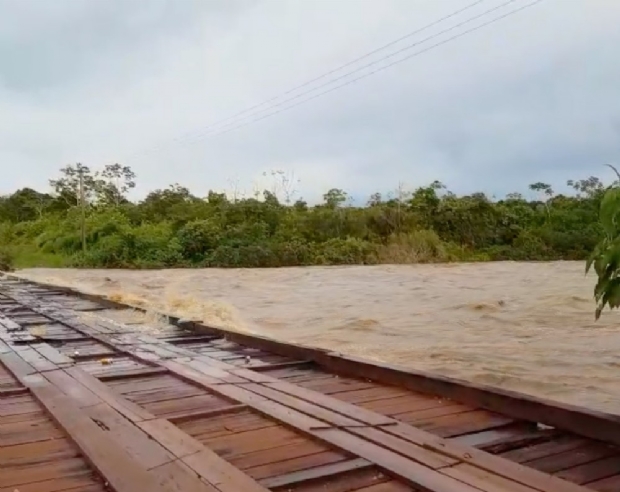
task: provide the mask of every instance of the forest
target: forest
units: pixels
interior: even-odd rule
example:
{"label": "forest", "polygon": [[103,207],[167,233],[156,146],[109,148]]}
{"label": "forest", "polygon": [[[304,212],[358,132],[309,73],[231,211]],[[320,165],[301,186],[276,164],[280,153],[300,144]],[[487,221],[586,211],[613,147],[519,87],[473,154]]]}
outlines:
{"label": "forest", "polygon": [[273,186],[245,197],[211,191],[205,196],[196,196],[187,188],[178,184],[152,191],[141,201],[132,201],[127,197],[136,185],[136,176],[130,167],[117,164],[108,165],[98,171],[77,163],[62,168],[46,192],[25,188],[0,197],[0,269],[41,266],[113,268],[212,267],[283,267],[287,266],[513,260],[585,260],[604,237],[605,231],[599,221],[599,208],[608,186],[595,176],[567,181],[571,193],[559,195],[548,183],[536,182],[521,193],[512,193],[500,199],[489,197],[482,192],[459,197],[437,181],[410,191],[400,189],[393,193],[371,195],[363,206],[353,205],[344,189],[326,190],[321,203],[310,205],[301,198],[295,198],[294,181],[283,171],[272,171]]}

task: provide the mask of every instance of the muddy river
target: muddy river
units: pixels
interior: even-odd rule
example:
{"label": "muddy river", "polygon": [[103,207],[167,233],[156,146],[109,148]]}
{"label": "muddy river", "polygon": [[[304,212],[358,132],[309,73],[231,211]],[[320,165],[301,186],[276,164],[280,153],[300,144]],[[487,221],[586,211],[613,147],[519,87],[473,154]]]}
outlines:
{"label": "muddy river", "polygon": [[593,278],[584,276],[583,263],[564,262],[544,263],[505,263],[480,264],[220,270],[216,269],[143,271],[30,269],[19,272],[33,279],[71,286],[86,291],[204,321],[211,324],[335,350],[422,370],[426,370],[613,412],[620,413],[620,313],[606,312],[598,322],[594,322],[592,292]]}

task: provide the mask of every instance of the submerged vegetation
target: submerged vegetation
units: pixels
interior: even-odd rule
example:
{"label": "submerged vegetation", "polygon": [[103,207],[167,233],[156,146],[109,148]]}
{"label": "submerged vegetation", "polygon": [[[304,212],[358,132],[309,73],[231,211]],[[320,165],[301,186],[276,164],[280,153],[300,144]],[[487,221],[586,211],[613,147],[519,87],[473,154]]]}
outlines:
{"label": "submerged vegetation", "polygon": [[[480,193],[457,197],[438,181],[406,193],[401,188],[394,196],[375,193],[364,206],[353,206],[345,191],[333,188],[325,193],[322,203],[312,206],[301,199],[294,200],[293,181],[280,172],[273,173],[274,186],[249,198],[232,197],[212,191],[205,197],[194,196],[187,188],[176,184],[150,193],[140,202],[128,201],[128,192],[135,187],[135,175],[129,167],[114,164],[97,173],[80,164],[63,168],[58,178],[50,181],[51,192],[40,192],[26,187],[0,199],[0,267],[55,266],[149,268],[168,267],[278,267],[283,266],[507,260],[585,260],[601,239],[618,245],[617,231],[598,221],[598,211],[606,189],[597,177],[567,182],[573,191],[568,195],[556,194],[548,183],[533,183],[528,192],[537,196],[529,200],[517,192],[497,200]],[[620,302],[620,281],[614,278],[609,281],[614,287],[606,302]],[[609,258],[620,263],[620,253]],[[599,251],[607,250],[605,241]]]}

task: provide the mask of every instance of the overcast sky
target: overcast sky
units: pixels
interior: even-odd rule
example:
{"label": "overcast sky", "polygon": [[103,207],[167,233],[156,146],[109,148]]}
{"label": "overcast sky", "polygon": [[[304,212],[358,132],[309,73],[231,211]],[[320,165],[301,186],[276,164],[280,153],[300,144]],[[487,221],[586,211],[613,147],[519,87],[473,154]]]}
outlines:
{"label": "overcast sky", "polygon": [[[297,195],[312,200],[331,187],[343,188],[356,198],[396,188],[400,180],[411,189],[438,178],[459,194],[479,190],[496,195],[525,190],[530,182],[547,181],[561,189],[566,180],[596,175],[610,179],[603,163],[620,161],[620,0],[547,0],[479,30],[296,107],[225,133],[220,132],[270,114],[533,1],[520,0],[428,42],[423,40],[508,0],[486,0],[458,15],[288,95],[241,116],[219,123],[223,119],[280,94],[474,2],[469,0],[0,0],[0,194],[25,186],[43,189],[61,166],[78,161],[95,168],[114,162],[130,165],[138,175],[137,197],[177,181],[202,196],[209,190],[237,187],[250,193],[265,171],[279,169],[299,179]],[[288,103],[281,102],[415,43],[419,45]]]}

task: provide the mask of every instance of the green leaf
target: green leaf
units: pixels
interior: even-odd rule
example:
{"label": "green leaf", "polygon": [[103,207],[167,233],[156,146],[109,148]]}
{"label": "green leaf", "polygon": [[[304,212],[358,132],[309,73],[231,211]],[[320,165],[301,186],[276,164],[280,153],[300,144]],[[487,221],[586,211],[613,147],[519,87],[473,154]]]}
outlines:
{"label": "green leaf", "polygon": [[620,188],[610,188],[605,194],[601,202],[599,219],[600,217],[600,222],[609,238],[617,235],[617,218],[620,213]]}
{"label": "green leaf", "polygon": [[620,305],[620,279],[616,278],[612,282],[608,288],[606,297],[607,303],[611,309],[616,308]]}

